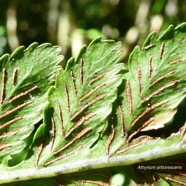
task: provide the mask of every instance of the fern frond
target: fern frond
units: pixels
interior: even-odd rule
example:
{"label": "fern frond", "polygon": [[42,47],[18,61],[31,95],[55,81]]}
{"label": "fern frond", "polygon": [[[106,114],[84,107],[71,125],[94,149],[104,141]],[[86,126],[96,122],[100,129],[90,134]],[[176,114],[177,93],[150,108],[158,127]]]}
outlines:
{"label": "fern frond", "polygon": [[25,140],[30,136],[34,129],[34,125],[38,123],[42,118],[42,110],[46,104],[47,94],[47,89],[53,84],[52,81],[59,68],[57,66],[63,57],[58,55],[60,51],[60,48],[51,46],[51,44],[45,44],[38,46],[38,43],[34,43],[26,49],[23,47],[19,47],[11,56],[7,54],[0,58],[0,83],[1,87],[0,92],[0,161],[2,161],[4,157],[16,154],[22,151],[25,147],[30,145]]}
{"label": "fern frond", "polygon": [[185,31],[185,23],[175,28],[171,26],[157,39],[156,33],[152,33],[147,39],[144,45],[140,50],[139,46],[135,48],[130,57],[128,66],[129,72],[125,76],[126,80],[125,91],[123,94],[123,101],[122,105],[123,113],[125,116],[124,120],[125,130],[130,133],[128,140],[129,142],[138,132],[145,131],[154,130],[162,128],[170,122],[177,111],[177,107],[185,97],[186,83],[186,74],[184,69],[186,68],[186,60],[185,53],[186,43],[184,29]]}
{"label": "fern frond", "polygon": [[[86,50],[83,48],[84,52],[81,51],[77,59],[71,58],[65,70],[61,70],[58,75],[56,81],[56,85],[49,90],[49,105],[45,114],[46,115],[45,122],[51,134],[50,138],[48,139],[50,148],[44,148],[38,163],[40,165],[48,166],[52,164],[57,164],[60,162],[66,162],[73,157],[84,156],[85,158],[85,151],[92,148],[96,143],[99,138],[99,134],[104,128],[104,122],[110,113],[112,108],[112,104],[116,98],[117,94],[117,88],[120,84],[122,80],[122,76],[120,72],[123,68],[123,64],[116,64],[120,58],[121,54],[121,49],[120,51],[121,44],[111,41],[102,41],[99,37],[88,46]],[[76,64],[73,66],[69,65],[71,64]]]}

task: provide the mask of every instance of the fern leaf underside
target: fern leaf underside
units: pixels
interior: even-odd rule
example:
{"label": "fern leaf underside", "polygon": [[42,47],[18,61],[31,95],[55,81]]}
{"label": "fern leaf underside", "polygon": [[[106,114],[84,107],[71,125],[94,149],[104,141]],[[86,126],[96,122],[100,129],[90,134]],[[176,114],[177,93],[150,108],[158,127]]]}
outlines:
{"label": "fern leaf underside", "polygon": [[[38,46],[38,43],[34,43],[26,49],[23,47],[19,47],[11,56],[6,54],[0,58],[0,66],[1,70],[0,77],[1,88],[0,95],[0,159],[1,162],[4,157],[11,155],[16,154],[22,151],[25,147],[29,145],[26,140],[30,135],[34,129],[34,125],[38,123],[42,118],[42,111],[46,103],[46,94],[48,89],[52,84],[52,80],[58,69],[57,65],[61,61],[62,57],[58,55],[60,51],[60,47],[54,47],[50,44],[45,44]],[[48,58],[44,57],[49,54]]]}
{"label": "fern leaf underside", "polygon": [[[22,176],[23,180],[35,178],[39,178],[54,177],[60,174],[65,174],[49,181],[51,185],[69,183],[100,185],[109,184],[105,179],[114,172],[120,171],[125,173],[140,163],[148,161],[149,165],[154,163],[153,160],[174,156],[186,153],[186,127],[184,123],[180,125],[182,127],[173,126],[174,122],[174,118],[178,112],[178,107],[185,97],[186,59],[185,51],[186,45],[185,39],[186,27],[186,23],[174,28],[170,26],[158,39],[155,33],[150,34],[142,48],[136,47],[129,58],[128,71],[124,73],[124,65],[118,62],[121,56],[121,44],[113,41],[104,41],[99,38],[95,39],[88,47],[83,47],[77,58],[71,58],[68,62],[66,68],[59,71],[56,80],[55,85],[50,88],[48,92],[48,103],[44,109],[44,118],[43,123],[36,132],[34,137],[37,139],[33,145],[33,151],[32,156],[20,164],[16,167],[9,168],[4,166],[4,172],[0,171],[3,176],[0,183],[5,183],[7,178],[7,172],[11,172],[11,181],[15,180],[17,174]],[[149,177],[143,176],[144,172],[139,170],[133,175],[128,173],[136,182],[143,183],[156,181],[160,178],[173,183],[184,182],[184,170],[181,171],[175,178],[171,178],[171,174],[157,170],[150,171]],[[84,177],[88,172],[82,172],[82,176],[78,176],[69,180],[65,175],[79,171],[95,170],[100,170],[99,176],[94,174],[94,177]],[[170,135],[166,136],[161,130],[167,127],[171,127]],[[30,172],[29,177],[18,170],[26,167]],[[5,72],[2,71],[1,82],[5,82]],[[102,168],[106,168],[106,173],[101,172]],[[40,138],[40,133],[44,133],[44,136]],[[154,131],[160,131],[157,136]],[[184,167],[184,162],[179,165]],[[101,178],[95,179],[96,175]],[[125,167],[130,167],[126,171]]]}

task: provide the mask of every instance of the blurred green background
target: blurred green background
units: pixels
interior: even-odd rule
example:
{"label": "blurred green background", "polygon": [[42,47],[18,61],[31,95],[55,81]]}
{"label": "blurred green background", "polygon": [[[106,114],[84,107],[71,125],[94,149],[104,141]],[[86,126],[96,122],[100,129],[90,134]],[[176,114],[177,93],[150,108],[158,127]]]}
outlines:
{"label": "blurred green background", "polygon": [[94,38],[101,35],[104,38],[108,38],[122,41],[123,45],[123,60],[126,61],[131,51],[136,44],[141,45],[148,34],[153,31],[160,32],[170,24],[177,25],[186,20],[186,0],[0,0],[0,55],[9,52],[11,52],[20,45],[25,45],[26,47],[35,41],[39,43],[49,42],[55,45],[60,45],[62,48],[62,52],[65,56],[65,60],[71,56],[76,56],[82,44],[87,44]]}

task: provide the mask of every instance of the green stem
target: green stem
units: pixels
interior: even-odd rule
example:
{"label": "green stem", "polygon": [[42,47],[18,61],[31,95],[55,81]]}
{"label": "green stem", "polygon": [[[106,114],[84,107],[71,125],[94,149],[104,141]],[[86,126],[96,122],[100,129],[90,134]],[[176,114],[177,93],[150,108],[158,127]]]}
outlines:
{"label": "green stem", "polygon": [[79,161],[76,161],[62,165],[58,165],[39,168],[40,167],[26,168],[22,168],[27,162],[23,162],[19,165],[11,168],[7,168],[1,167],[0,174],[0,184],[27,180],[43,178],[48,178],[57,176],[61,174],[68,174],[77,172],[81,171],[111,167],[125,166],[146,161],[153,160],[160,158],[181,154],[186,152],[186,134],[183,139],[180,139],[180,134],[175,135],[170,137],[166,139],[155,139],[151,140],[145,144],[125,152],[120,155],[113,155],[113,157],[104,156],[104,157],[88,159],[84,158]]}

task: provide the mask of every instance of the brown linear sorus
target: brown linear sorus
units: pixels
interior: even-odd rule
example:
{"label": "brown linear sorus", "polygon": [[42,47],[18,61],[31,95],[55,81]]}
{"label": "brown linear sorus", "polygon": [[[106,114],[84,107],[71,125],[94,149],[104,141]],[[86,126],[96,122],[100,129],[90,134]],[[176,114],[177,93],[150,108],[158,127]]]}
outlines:
{"label": "brown linear sorus", "polygon": [[11,144],[0,144],[0,151],[10,147],[13,145]]}
{"label": "brown linear sorus", "polygon": [[82,137],[91,130],[93,130],[89,127],[84,128],[80,133],[79,133],[68,143],[60,149],[54,152],[53,155],[55,155],[59,153],[67,148],[74,143],[74,142]]}
{"label": "brown linear sorus", "polygon": [[77,96],[77,88],[75,80],[75,76],[73,71],[70,72],[71,76],[72,84],[73,85],[74,95]]}
{"label": "brown linear sorus", "polygon": [[176,183],[177,184],[186,186],[186,183],[181,181],[177,180],[174,179],[169,177],[165,177],[165,180]]}
{"label": "brown linear sorus", "polygon": [[84,62],[82,58],[81,57],[80,64],[80,80],[81,86],[83,84],[84,78],[84,72],[83,68]]}
{"label": "brown linear sorus", "polygon": [[79,126],[83,125],[83,123],[92,117],[98,114],[94,113],[88,113],[88,114],[82,117],[79,121],[74,124],[74,125],[65,136],[66,139],[74,130],[76,130]]}
{"label": "brown linear sorus", "polygon": [[91,184],[95,184],[99,186],[112,186],[110,184],[100,181],[84,180],[78,180],[79,182]]}
{"label": "brown linear sorus", "polygon": [[130,114],[132,114],[133,111],[132,106],[132,91],[131,93],[132,89],[131,91],[131,86],[129,82],[127,80],[127,86],[126,90],[127,98],[128,106]]}
{"label": "brown linear sorus", "polygon": [[171,65],[173,65],[179,62],[182,62],[184,60],[179,58],[175,60],[174,60],[169,63]]}
{"label": "brown linear sorus", "polygon": [[138,80],[137,78],[138,84],[138,94],[140,97],[141,93],[141,88],[142,90],[141,83],[141,69],[139,65],[138,67],[137,76]]}
{"label": "brown linear sorus", "polygon": [[11,131],[8,132],[1,135],[0,134],[0,139],[6,138],[17,134],[17,133],[21,131],[18,129],[17,130]]}
{"label": "brown linear sorus", "polygon": [[148,142],[149,139],[151,139],[151,137],[148,137],[144,139],[138,143],[136,143],[133,145],[131,145],[122,149],[117,151],[116,154],[119,154],[127,151],[131,149],[142,145]]}
{"label": "brown linear sorus", "polygon": [[56,99],[56,101],[58,108],[58,113],[61,127],[62,133],[63,136],[65,133],[64,128],[63,119],[62,110],[58,99]]}
{"label": "brown linear sorus", "polygon": [[56,130],[55,125],[54,119],[55,118],[51,117],[52,129],[51,143],[51,151],[53,148],[55,137]]}
{"label": "brown linear sorus", "polygon": [[2,86],[1,91],[0,104],[2,104],[4,100],[5,94],[6,78],[6,70],[7,69],[3,68],[2,77]]}
{"label": "brown linear sorus", "polygon": [[107,156],[108,154],[109,156],[110,146],[114,138],[115,132],[115,130],[113,124],[111,126],[111,130],[107,140],[106,147]]}
{"label": "brown linear sorus", "polygon": [[178,80],[174,80],[172,81],[171,81],[168,83],[162,86],[148,95],[141,100],[141,103],[143,103],[151,99],[152,97],[165,89],[170,87],[174,85],[180,81]]}
{"label": "brown linear sorus", "polygon": [[171,71],[163,75],[158,78],[153,82],[149,85],[150,88],[156,84],[160,81],[166,78],[170,75],[176,72],[176,70],[171,70]]}
{"label": "brown linear sorus", "polygon": [[152,70],[153,72],[152,67],[152,56],[150,56],[148,62],[148,77],[150,78],[152,75]]}
{"label": "brown linear sorus", "polygon": [[52,160],[45,163],[44,164],[45,167],[60,160],[69,156],[80,150],[80,149],[84,147],[82,145],[78,147],[72,151],[71,151],[68,153],[64,154],[61,156],[57,157]]}
{"label": "brown linear sorus", "polygon": [[108,94],[101,94],[97,96],[93,99],[85,104],[77,111],[70,117],[70,121],[72,121],[80,114],[86,109],[90,106],[92,105],[99,100],[100,100],[106,96]]}
{"label": "brown linear sorus", "polygon": [[164,101],[159,102],[152,105],[146,108],[141,114],[137,116],[135,120],[133,121],[131,125],[132,127],[143,117],[148,113],[154,109],[162,105],[163,104],[168,102],[168,100],[164,100]]}
{"label": "brown linear sorus", "polygon": [[64,88],[66,96],[66,100],[68,112],[70,112],[70,108],[69,95],[68,89],[66,83],[64,84]]}
{"label": "brown linear sorus", "polygon": [[20,105],[19,105],[16,107],[7,111],[1,115],[0,114],[0,119],[7,116],[7,115],[12,114],[12,113],[17,111],[22,108],[34,102],[34,100],[29,100],[31,101],[28,101]]}
{"label": "brown linear sorus", "polygon": [[165,42],[162,42],[161,46],[160,47],[159,56],[159,60],[161,60],[163,56],[165,46]]}
{"label": "brown linear sorus", "polygon": [[18,68],[15,68],[13,72],[12,79],[12,85],[15,85],[18,71]]}
{"label": "brown linear sorus", "polygon": [[127,142],[130,142],[133,137],[139,132],[147,126],[154,121],[154,118],[152,117],[149,119],[141,126],[128,137]]}
{"label": "brown linear sorus", "polygon": [[39,147],[38,147],[35,159],[34,163],[37,167],[38,165],[39,159],[43,150],[44,144],[44,137],[42,137],[40,143]]}
{"label": "brown linear sorus", "polygon": [[80,98],[79,102],[81,102],[88,97],[98,90],[100,88],[106,85],[106,83],[102,83],[100,84],[94,88],[89,91],[90,92],[85,93],[85,95]]}
{"label": "brown linear sorus", "polygon": [[17,99],[18,99],[28,94],[38,88],[38,86],[35,86],[26,91],[15,96],[9,100],[9,103],[11,103]]}
{"label": "brown linear sorus", "polygon": [[4,128],[19,120],[20,120],[24,117],[19,116],[17,117],[15,117],[15,118],[11,120],[6,122],[7,123],[0,124],[0,129]]}
{"label": "brown linear sorus", "polygon": [[106,75],[108,72],[104,72],[100,74],[90,80],[89,84],[93,84],[94,83]]}
{"label": "brown linear sorus", "polygon": [[118,106],[120,117],[121,131],[121,135],[123,138],[125,134],[125,130],[124,119],[124,115],[123,110],[121,105]]}

